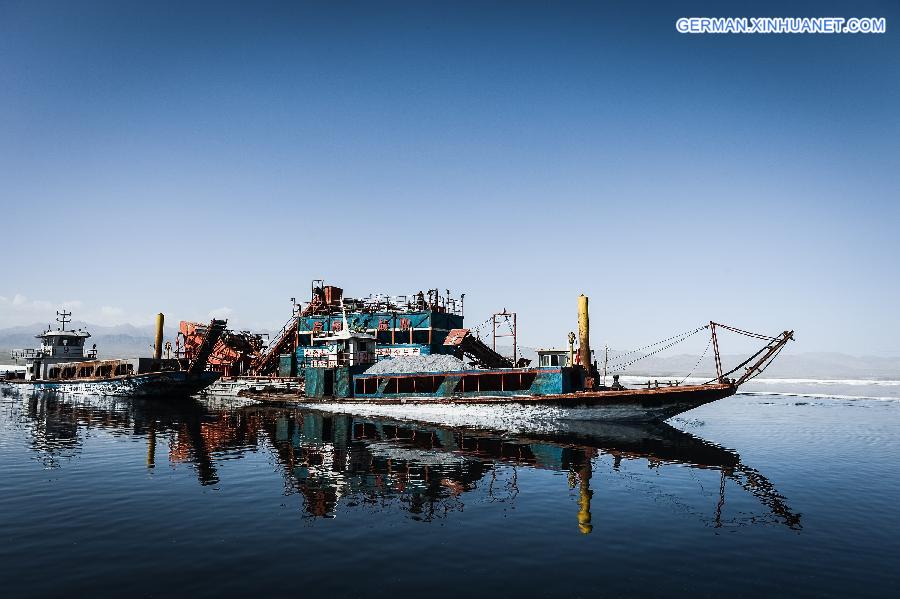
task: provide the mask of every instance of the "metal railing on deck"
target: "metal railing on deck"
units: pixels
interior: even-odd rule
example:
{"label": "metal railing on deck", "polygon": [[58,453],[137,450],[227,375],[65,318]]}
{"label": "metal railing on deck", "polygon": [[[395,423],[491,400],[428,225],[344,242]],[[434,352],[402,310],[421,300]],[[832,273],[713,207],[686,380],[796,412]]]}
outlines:
{"label": "metal railing on deck", "polygon": [[47,353],[42,350],[36,349],[14,349],[9,351],[9,358],[16,360],[21,359],[42,357]]}

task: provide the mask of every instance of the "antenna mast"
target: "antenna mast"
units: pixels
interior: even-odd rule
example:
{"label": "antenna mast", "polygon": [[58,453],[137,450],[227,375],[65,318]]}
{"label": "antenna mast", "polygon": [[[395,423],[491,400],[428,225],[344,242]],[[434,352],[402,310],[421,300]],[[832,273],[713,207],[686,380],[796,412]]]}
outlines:
{"label": "antenna mast", "polygon": [[71,322],[71,311],[67,312],[65,309],[61,311],[57,311],[57,322],[61,323],[62,327],[61,331],[66,331],[65,326],[67,322]]}

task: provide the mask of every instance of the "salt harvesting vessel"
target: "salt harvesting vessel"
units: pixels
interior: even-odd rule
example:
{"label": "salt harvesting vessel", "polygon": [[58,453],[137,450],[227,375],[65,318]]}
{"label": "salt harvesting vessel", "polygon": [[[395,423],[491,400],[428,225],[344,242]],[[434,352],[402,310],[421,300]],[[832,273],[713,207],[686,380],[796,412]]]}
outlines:
{"label": "salt harvesting vessel", "polygon": [[[734,394],[740,385],[761,373],[793,337],[793,330],[769,337],[713,322],[616,358],[629,364],[670,347],[704,331],[709,331],[717,375],[703,384],[648,382],[646,386],[626,388],[615,375],[608,387],[590,347],[588,298],[581,295],[578,304],[578,336],[570,332],[568,349],[538,350],[536,366],[517,353],[516,314],[502,310],[488,319],[492,333],[491,346],[481,339],[479,329],[463,328],[464,294],[457,298],[435,289],[406,296],[371,295],[360,299],[344,297],[343,289],[315,280],[309,303],[295,303],[292,317],[269,344],[255,352],[238,352],[223,339],[212,355],[225,377],[208,391],[238,394],[259,399],[291,401],[310,406],[328,406],[357,414],[421,418],[439,422],[491,426],[504,411],[509,418],[552,418],[557,421],[613,421],[634,422],[662,420]],[[765,342],[761,349],[729,371],[723,370],[716,333],[720,328]],[[513,358],[497,352],[497,337],[512,337]],[[188,349],[200,343],[186,334],[183,345]],[[230,339],[246,339],[247,335],[232,335]],[[506,324],[510,334],[497,332]]]}
{"label": "salt harvesting vessel", "polygon": [[228,324],[223,320],[213,320],[205,327],[199,350],[193,359],[163,357],[163,314],[157,316],[154,356],[145,358],[98,359],[96,345],[85,353],[85,342],[92,335],[86,330],[66,330],[71,312],[57,312],[57,320],[61,325],[54,330],[49,327],[35,337],[41,340],[40,348],[13,350],[9,354],[17,361],[23,360],[25,364],[24,376],[3,381],[23,389],[67,393],[143,397],[186,397],[199,392],[219,378],[220,372],[206,370],[209,354]]}

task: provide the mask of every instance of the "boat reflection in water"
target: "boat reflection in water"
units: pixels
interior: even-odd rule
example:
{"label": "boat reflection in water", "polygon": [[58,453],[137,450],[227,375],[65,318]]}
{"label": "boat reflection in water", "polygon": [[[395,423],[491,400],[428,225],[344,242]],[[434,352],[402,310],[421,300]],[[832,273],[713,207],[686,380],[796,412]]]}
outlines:
{"label": "boat reflection in water", "polygon": [[577,528],[584,533],[592,532],[591,513],[603,507],[592,504],[592,477],[596,485],[598,457],[610,462],[613,476],[619,475],[624,461],[643,461],[651,468],[685,467],[718,471],[719,491],[715,506],[704,518],[711,526],[722,526],[727,480],[751,495],[767,510],[765,517],[749,516],[749,523],[774,522],[799,530],[801,520],[765,476],[742,463],[739,454],[664,424],[624,425],[599,424],[590,430],[529,435],[455,428],[334,413],[265,406],[202,402],[183,403],[47,394],[24,396],[33,449],[49,467],[60,466],[62,457],[77,454],[93,428],[147,439],[146,467],[155,468],[159,447],[167,444],[169,462],[192,464],[201,485],[228,484],[218,473],[223,461],[252,452],[271,452],[277,460],[288,493],[302,495],[304,513],[316,517],[333,517],[342,509],[402,510],[418,520],[434,520],[462,510],[467,497],[477,490],[489,501],[513,502],[520,490],[519,467],[567,473],[568,488],[561,484],[561,492],[577,494]]}

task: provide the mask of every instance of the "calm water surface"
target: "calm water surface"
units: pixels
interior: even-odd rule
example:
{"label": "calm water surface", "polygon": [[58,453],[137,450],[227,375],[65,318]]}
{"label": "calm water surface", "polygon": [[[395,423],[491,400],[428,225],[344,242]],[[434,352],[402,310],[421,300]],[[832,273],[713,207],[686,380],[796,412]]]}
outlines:
{"label": "calm water surface", "polygon": [[285,408],[210,401],[156,402],[91,397],[3,395],[0,399],[0,568],[6,596],[227,596],[281,592],[294,595],[318,592],[340,597],[434,596],[563,597],[695,595],[886,596],[896,592],[900,559],[900,465],[900,400],[857,384],[856,395],[766,390],[757,395],[741,395],[703,407],[661,426],[604,428],[578,437],[548,434],[538,438]]}

